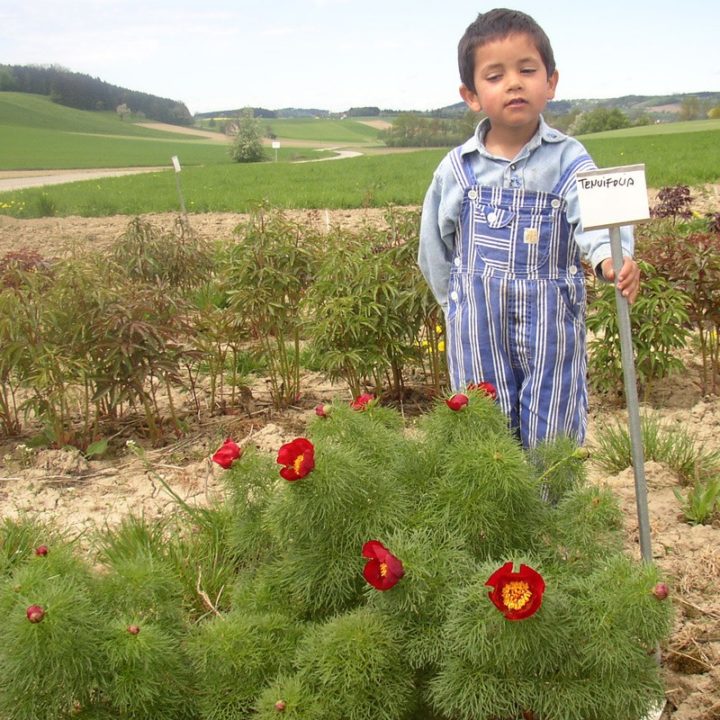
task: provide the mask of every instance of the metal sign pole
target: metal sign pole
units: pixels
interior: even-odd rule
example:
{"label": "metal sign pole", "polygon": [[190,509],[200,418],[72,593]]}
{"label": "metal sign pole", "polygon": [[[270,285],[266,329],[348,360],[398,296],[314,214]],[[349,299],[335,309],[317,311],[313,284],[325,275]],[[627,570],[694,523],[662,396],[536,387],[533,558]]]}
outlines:
{"label": "metal sign pole", "polygon": [[186,213],[185,203],[181,187],[179,175],[181,171],[181,167],[178,156],[172,156],[172,161],[175,173],[176,186],[180,202],[181,211],[184,216]]}
{"label": "metal sign pole", "polygon": [[[621,348],[621,354],[631,447],[631,453],[635,484],[635,491],[641,555],[644,561],[651,562],[652,557],[646,481],[644,469],[644,456],[637,389],[628,301],[616,287],[615,292]],[[623,254],[619,227],[615,226],[609,229],[610,235],[612,260],[616,280],[623,265]]]}

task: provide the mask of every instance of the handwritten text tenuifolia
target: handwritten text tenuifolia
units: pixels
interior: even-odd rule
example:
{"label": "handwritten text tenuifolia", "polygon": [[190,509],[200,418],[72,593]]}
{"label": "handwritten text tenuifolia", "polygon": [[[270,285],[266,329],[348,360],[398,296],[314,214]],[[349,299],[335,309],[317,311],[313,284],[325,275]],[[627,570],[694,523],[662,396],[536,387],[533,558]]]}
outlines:
{"label": "handwritten text tenuifolia", "polygon": [[605,188],[626,187],[631,187],[635,185],[635,178],[628,175],[621,176],[579,177],[578,181],[583,189]]}

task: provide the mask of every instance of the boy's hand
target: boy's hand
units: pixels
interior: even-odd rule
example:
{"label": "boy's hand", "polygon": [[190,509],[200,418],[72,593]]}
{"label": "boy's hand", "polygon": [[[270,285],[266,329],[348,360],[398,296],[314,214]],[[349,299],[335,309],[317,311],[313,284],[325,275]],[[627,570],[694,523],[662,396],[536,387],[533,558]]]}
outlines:
{"label": "boy's hand", "polygon": [[[629,303],[633,303],[639,293],[640,283],[640,270],[637,264],[632,258],[625,256],[623,264],[617,282],[617,287],[627,299]],[[612,282],[616,279],[611,258],[607,258],[601,262],[601,268],[603,276],[607,281]]]}

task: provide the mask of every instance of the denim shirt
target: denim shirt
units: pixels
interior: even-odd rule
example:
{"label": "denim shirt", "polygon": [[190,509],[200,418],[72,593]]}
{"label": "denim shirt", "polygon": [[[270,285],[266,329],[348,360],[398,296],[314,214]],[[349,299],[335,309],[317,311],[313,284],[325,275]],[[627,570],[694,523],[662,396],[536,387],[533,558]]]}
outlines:
{"label": "denim shirt", "polygon": [[[471,165],[479,185],[509,188],[523,188],[529,191],[551,192],[565,170],[577,157],[588,153],[582,144],[552,128],[540,117],[539,127],[536,133],[512,160],[495,156],[485,148],[484,137],[490,126],[487,117],[478,125],[474,135],[462,145],[462,156],[470,155]],[[458,184],[450,164],[450,158],[446,155],[436,170],[424,200],[421,221],[418,263],[437,301],[446,309],[451,260],[453,256],[456,231],[465,188]],[[575,228],[574,237],[583,258],[597,271],[599,264],[611,256],[609,232],[605,229],[582,231],[577,190],[574,183],[566,196],[568,222]],[[632,257],[634,249],[632,226],[620,228],[624,255]]]}

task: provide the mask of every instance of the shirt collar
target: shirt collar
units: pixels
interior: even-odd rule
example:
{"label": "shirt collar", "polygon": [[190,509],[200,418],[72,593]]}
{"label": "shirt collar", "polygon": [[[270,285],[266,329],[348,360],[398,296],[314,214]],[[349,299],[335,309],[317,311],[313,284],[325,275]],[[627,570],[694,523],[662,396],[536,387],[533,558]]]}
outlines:
{"label": "shirt collar", "polygon": [[[564,141],[567,136],[551,127],[545,122],[543,117],[540,115],[538,128],[535,134],[528,142],[520,153],[522,155],[531,152],[541,145],[542,142],[553,143],[558,143]],[[461,153],[462,155],[472,152],[478,152],[487,157],[495,157],[486,150],[484,143],[484,137],[490,126],[489,118],[485,117],[478,125],[474,133],[461,147]]]}

